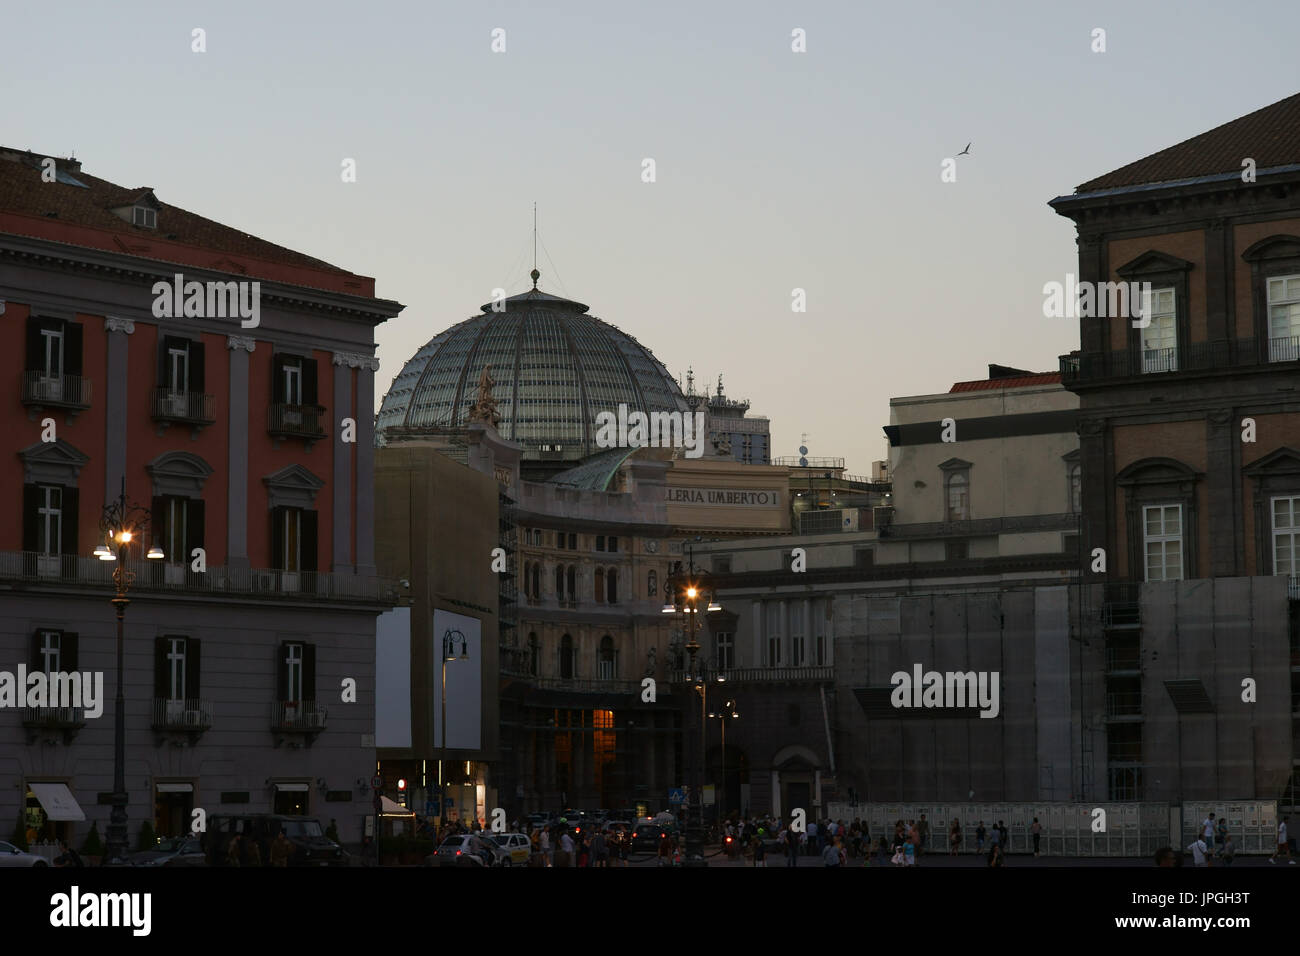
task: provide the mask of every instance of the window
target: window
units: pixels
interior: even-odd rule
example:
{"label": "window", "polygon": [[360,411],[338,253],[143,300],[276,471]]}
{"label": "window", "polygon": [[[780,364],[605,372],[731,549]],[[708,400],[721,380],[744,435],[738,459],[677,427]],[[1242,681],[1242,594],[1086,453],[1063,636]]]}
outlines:
{"label": "window", "polygon": [[945,560],[951,561],[964,560],[969,559],[969,542],[965,540],[958,541],[945,541]]}
{"label": "window", "polygon": [[565,535],[562,533],[556,533],[556,545],[557,549],[565,549]]}
{"label": "window", "polygon": [[957,470],[949,473],[946,480],[947,522],[962,521],[969,519],[969,473],[965,470]]}
{"label": "window", "polygon": [[155,638],[155,698],[171,702],[196,700],[200,697],[199,684],[200,641],[183,636],[168,635]]}
{"label": "window", "polygon": [[603,603],[605,596],[605,589],[604,570],[600,568],[596,568],[594,574],[594,595],[596,603]]}
{"label": "window", "polygon": [[606,592],[607,604],[618,604],[618,573],[616,569],[610,568],[606,574]]}
{"label": "window", "polygon": [[1146,581],[1151,582],[1183,580],[1181,505],[1158,505],[1143,507],[1144,548],[1146,564]]}
{"label": "window", "polygon": [[612,637],[606,635],[601,639],[598,664],[598,676],[604,680],[612,680],[615,676],[615,652]]}
{"label": "window", "polygon": [[564,580],[564,567],[557,565],[555,571],[555,589],[557,600],[563,601],[565,597]]}
{"label": "window", "polygon": [[285,402],[289,404],[302,404],[302,372],[300,364],[286,362],[283,367]]}
{"label": "window", "polygon": [[779,635],[771,635],[768,639],[768,666],[773,667],[781,666],[781,639]]}
{"label": "window", "polygon": [[610,552],[618,552],[618,538],[615,536],[610,536],[607,540],[608,544],[607,549]]}
{"label": "window", "polygon": [[272,509],[272,568],[288,572],[311,571],[317,571],[317,512],[294,507],[277,507]]}
{"label": "window", "polygon": [[596,541],[595,550],[600,551],[605,551],[605,536],[601,535],[596,536]]}
{"label": "window", "polygon": [[63,366],[63,332],[61,327],[41,329],[43,360],[41,367],[45,378],[56,379],[61,377]]}
{"label": "window", "polygon": [[1300,276],[1286,276],[1269,279],[1267,283],[1269,335],[1269,360],[1274,362],[1281,361],[1294,361],[1300,358]]}
{"label": "window", "polygon": [[[64,375],[81,375],[83,326],[72,322],[55,318],[32,316],[27,320],[27,339],[26,372],[34,374],[45,383],[61,382]],[[47,384],[44,389],[48,391],[54,386]],[[62,394],[45,397],[59,398]]]}
{"label": "window", "polygon": [[205,505],[203,500],[179,496],[160,496],[153,499],[152,530],[153,542],[162,547],[167,563],[189,563],[194,549],[204,547],[204,519]]}
{"label": "window", "polygon": [[716,652],[717,666],[720,671],[726,672],[732,670],[735,665],[735,653],[734,634],[730,632],[719,632],[716,637]]}
{"label": "window", "polygon": [[656,570],[649,570],[647,578],[647,597],[651,598],[655,597],[658,591],[657,574]]}
{"label": "window", "polygon": [[1081,465],[1077,463],[1069,464],[1068,470],[1069,492],[1069,512],[1075,514],[1081,513]]}
{"label": "window", "polygon": [[28,666],[31,673],[71,673],[78,670],[77,652],[78,642],[78,635],[74,632],[46,629],[38,629],[31,636],[31,640]]}
{"label": "window", "polygon": [[156,228],[157,222],[156,211],[146,207],[136,206],[132,208],[132,224],[152,229]]}
{"label": "window", "polygon": [[815,640],[815,651],[816,657],[815,664],[819,667],[827,665],[826,644],[826,637],[822,634],[818,634]]}
{"label": "window", "polygon": [[568,550],[577,550],[577,535],[571,532],[568,536]]}
{"label": "window", "polygon": [[567,570],[567,592],[571,601],[576,602],[577,598],[576,579],[576,567],[571,565]]}
{"label": "window", "polygon": [[533,562],[531,570],[531,595],[534,600],[540,598],[540,563]]}
{"label": "window", "polygon": [[575,676],[574,657],[574,644],[573,639],[568,633],[561,638],[559,667],[561,678],[571,679]]}
{"label": "window", "polygon": [[1300,497],[1277,497],[1272,499],[1272,527],[1274,563],[1274,573],[1282,575],[1300,575]]}
{"label": "window", "polygon": [[317,364],[315,360],[294,355],[278,353],[273,355],[273,401],[280,404],[295,405],[317,405]]}
{"label": "window", "polygon": [[540,644],[536,633],[530,632],[528,640],[528,674],[535,677],[539,675]]}
{"label": "window", "polygon": [[800,667],[804,665],[805,661],[805,641],[803,635],[793,635],[791,643],[791,666]]}
{"label": "window", "polygon": [[713,571],[720,574],[731,573],[732,567],[732,559],[731,555],[718,554],[713,557]]}
{"label": "window", "polygon": [[314,644],[298,641],[292,641],[279,644],[277,684],[279,699],[285,703],[313,702],[315,698],[316,657]]}
{"label": "window", "polygon": [[188,391],[189,376],[188,369],[189,350],[186,344],[169,344],[167,350],[167,388],[174,393],[183,393]]}
{"label": "window", "polygon": [[62,511],[63,489],[59,486],[39,486],[39,499],[37,529],[37,553],[44,555],[61,554],[63,537],[62,528]]}
{"label": "window", "polygon": [[1177,326],[1174,288],[1157,288],[1143,293],[1142,320],[1149,323],[1140,330],[1144,373],[1177,371]]}

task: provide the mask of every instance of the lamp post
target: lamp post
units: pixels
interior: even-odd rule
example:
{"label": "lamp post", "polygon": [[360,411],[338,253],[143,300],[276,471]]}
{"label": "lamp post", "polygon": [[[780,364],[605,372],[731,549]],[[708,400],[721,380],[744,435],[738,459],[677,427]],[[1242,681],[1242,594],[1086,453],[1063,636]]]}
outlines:
{"label": "lamp post", "polygon": [[[441,707],[441,747],[438,767],[439,789],[439,820],[444,818],[446,795],[446,785],[444,781],[443,766],[447,754],[446,683],[446,667],[449,662],[468,659],[467,638],[458,629],[448,629],[442,637]],[[460,644],[461,652],[458,658],[455,654],[456,645]]]}
{"label": "lamp post", "polygon": [[739,714],[735,709],[735,701],[730,699],[725,701],[721,712],[708,714],[710,718],[720,719],[721,723],[722,794],[718,802],[718,818],[720,824],[722,817],[722,804],[726,797],[726,773],[725,740],[727,721],[731,719],[738,718]]}
{"label": "lamp post", "polygon": [[[688,568],[673,575],[669,585],[672,601],[663,607],[663,613],[686,614],[686,650],[690,658],[685,682],[700,694],[700,720],[701,742],[696,762],[695,785],[697,800],[689,803],[686,834],[686,864],[692,866],[707,866],[703,853],[705,840],[703,821],[703,767],[706,751],[707,715],[707,682],[702,661],[697,672],[696,659],[701,647],[697,635],[700,624],[698,616],[700,600],[706,600],[706,611],[717,611],[722,609],[705,593],[693,564],[693,553],[688,552]],[[725,678],[719,673],[717,680],[721,683]]]}
{"label": "lamp post", "polygon": [[[114,739],[114,787],[111,797],[110,823],[106,831],[106,861],[110,863],[125,863],[128,850],[127,819],[128,796],[125,784],[125,711],[123,686],[124,652],[124,615],[129,601],[127,594],[136,574],[126,564],[132,543],[143,541],[149,526],[149,511],[129,501],[125,494],[125,480],[123,475],[119,498],[104,507],[99,525],[104,539],[94,550],[94,556],[103,561],[116,561],[112,576],[115,592],[111,600],[116,616],[116,685]],[[155,544],[148,549],[146,557],[151,560],[160,560],[166,556]]]}

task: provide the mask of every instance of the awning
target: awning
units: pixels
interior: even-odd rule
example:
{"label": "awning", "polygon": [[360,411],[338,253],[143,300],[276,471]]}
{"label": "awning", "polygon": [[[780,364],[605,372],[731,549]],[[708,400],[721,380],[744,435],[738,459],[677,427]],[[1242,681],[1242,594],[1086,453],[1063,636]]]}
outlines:
{"label": "awning", "polygon": [[382,808],[381,815],[388,816],[414,816],[414,812],[403,807],[386,796],[381,796],[381,804]]}
{"label": "awning", "polygon": [[310,786],[306,783],[293,783],[277,782],[273,785],[277,791],[296,792],[307,792]]}
{"label": "awning", "polygon": [[85,820],[84,813],[66,785],[61,783],[30,783],[29,788],[40,803],[51,821],[74,821],[81,822]]}
{"label": "awning", "polygon": [[193,783],[158,783],[155,790],[159,793],[193,793]]}

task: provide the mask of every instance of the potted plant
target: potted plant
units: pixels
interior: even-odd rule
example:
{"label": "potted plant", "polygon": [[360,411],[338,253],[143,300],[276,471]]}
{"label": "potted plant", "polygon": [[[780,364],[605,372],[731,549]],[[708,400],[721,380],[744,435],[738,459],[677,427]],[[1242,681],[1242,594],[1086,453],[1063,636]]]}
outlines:
{"label": "potted plant", "polygon": [[98,866],[102,861],[104,847],[97,829],[97,822],[92,822],[92,826],[87,834],[81,849],[83,860],[88,866]]}

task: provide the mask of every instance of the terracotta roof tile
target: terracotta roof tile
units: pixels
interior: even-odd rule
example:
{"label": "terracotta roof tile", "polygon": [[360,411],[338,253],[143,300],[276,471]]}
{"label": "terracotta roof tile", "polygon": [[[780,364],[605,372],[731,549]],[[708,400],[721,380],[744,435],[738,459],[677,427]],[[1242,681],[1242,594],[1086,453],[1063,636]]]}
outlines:
{"label": "terracotta roof tile", "polygon": [[1300,163],[1300,94],[1296,94],[1079,185],[1076,192],[1084,192],[1187,179],[1216,174],[1241,173],[1244,158],[1253,158],[1258,169]]}
{"label": "terracotta roof tile", "polygon": [[1058,384],[1062,381],[1060,372],[1048,372],[1029,375],[962,382],[955,383],[951,388],[949,393],[1004,389],[1054,384]]}
{"label": "terracotta roof tile", "polygon": [[117,234],[123,248],[129,247],[120,240],[144,238],[166,240],[258,260],[341,275],[352,274],[331,264],[274,244],[159,200],[156,229],[132,225],[111,211],[114,207],[129,206],[153,191],[148,187],[125,188],[98,178],[58,160],[58,169],[87,188],[63,182],[42,182],[41,155],[0,147],[0,212],[46,218]]}

